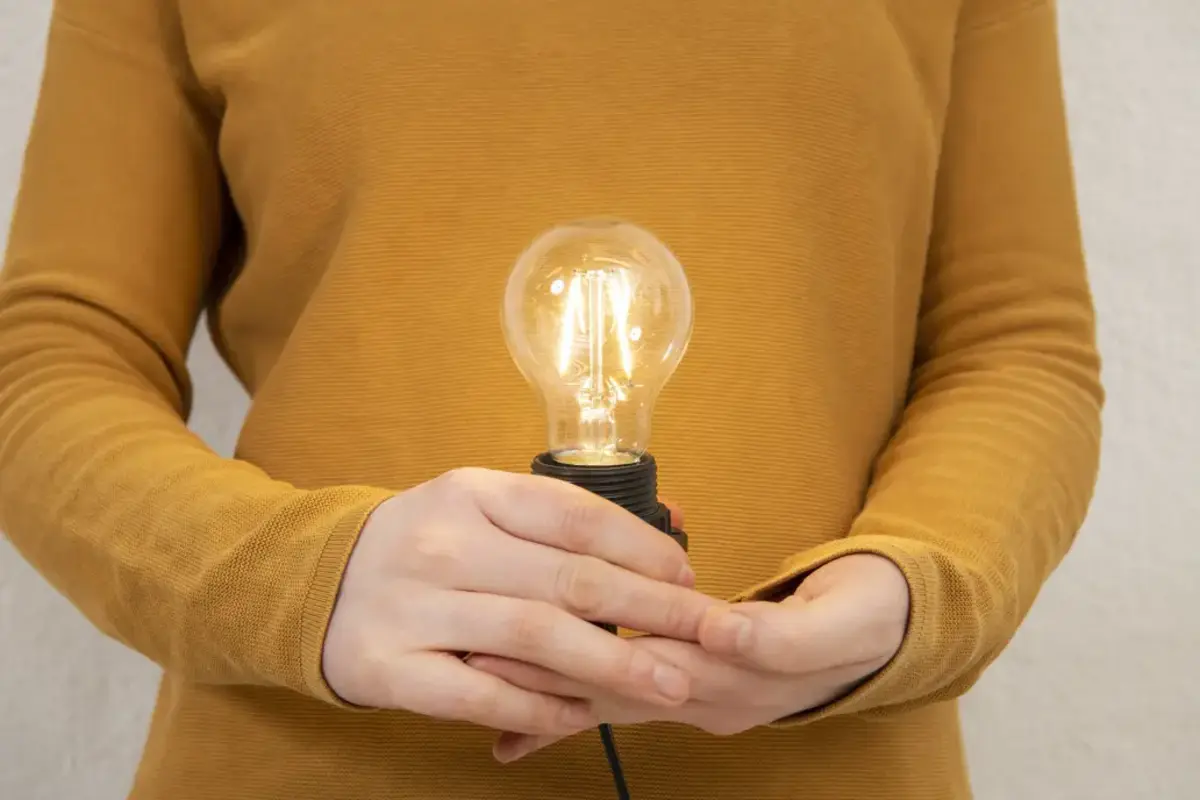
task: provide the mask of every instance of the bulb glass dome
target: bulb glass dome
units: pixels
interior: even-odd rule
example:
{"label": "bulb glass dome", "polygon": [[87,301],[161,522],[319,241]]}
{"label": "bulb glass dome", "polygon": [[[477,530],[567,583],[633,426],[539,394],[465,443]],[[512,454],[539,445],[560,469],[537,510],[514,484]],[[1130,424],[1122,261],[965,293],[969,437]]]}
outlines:
{"label": "bulb glass dome", "polygon": [[635,464],[648,448],[654,402],[684,355],[692,329],[692,297],[684,270],[672,252],[648,231],[623,221],[587,220],[557,227],[540,235],[518,259],[508,280],[503,307],[503,323],[508,348],[519,369],[538,392],[547,415],[549,450],[562,463],[585,465]]}

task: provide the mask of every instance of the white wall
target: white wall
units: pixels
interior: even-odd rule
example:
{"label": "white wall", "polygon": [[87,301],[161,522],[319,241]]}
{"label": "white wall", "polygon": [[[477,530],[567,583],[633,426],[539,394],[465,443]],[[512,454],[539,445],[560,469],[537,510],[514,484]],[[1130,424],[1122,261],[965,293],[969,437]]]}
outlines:
{"label": "white wall", "polygon": [[[1195,0],[1061,0],[1064,53],[1085,229],[1101,322],[1110,400],[1101,484],[1088,526],[1013,645],[966,701],[968,741],[978,798],[1189,800],[1200,797],[1200,402],[1200,236],[1200,1]],[[106,800],[124,797],[143,738],[157,671],[141,658],[100,637],[0,540],[0,798]],[[7,221],[36,90],[49,0],[0,0],[0,220]],[[230,450],[246,402],[203,341],[192,358],[201,395],[192,425],[222,452]]]}

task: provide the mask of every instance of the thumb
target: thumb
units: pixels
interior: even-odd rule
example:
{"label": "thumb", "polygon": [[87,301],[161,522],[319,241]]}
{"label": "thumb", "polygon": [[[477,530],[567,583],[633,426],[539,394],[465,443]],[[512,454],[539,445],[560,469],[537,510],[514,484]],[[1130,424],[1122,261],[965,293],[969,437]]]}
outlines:
{"label": "thumb", "polygon": [[862,632],[871,623],[864,619],[864,607],[850,587],[839,587],[802,600],[743,603],[711,609],[702,622],[699,633],[700,644],[707,651],[757,669],[784,674],[805,674],[872,660],[878,654],[867,652]]}

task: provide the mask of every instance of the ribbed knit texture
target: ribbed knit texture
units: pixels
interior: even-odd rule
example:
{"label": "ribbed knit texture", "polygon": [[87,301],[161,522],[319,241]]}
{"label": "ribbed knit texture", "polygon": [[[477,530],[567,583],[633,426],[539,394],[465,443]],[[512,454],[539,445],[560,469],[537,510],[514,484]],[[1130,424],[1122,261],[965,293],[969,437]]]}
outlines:
{"label": "ribbed knit texture", "polygon": [[[590,215],[619,216],[653,230],[679,255],[693,283],[697,322],[692,347],[657,409],[653,444],[663,493],[684,505],[701,589],[722,596],[770,596],[822,562],[852,551],[879,552],[901,565],[912,587],[911,626],[900,654],[880,675],[835,705],[730,739],[660,724],[617,731],[636,800],[919,800],[968,797],[954,701],[1007,643],[1082,522],[1095,477],[1102,393],[1068,157],[1052,3],[1023,0],[788,2],[621,0],[255,3],[242,0],[60,0],[55,9],[44,82],[0,288],[0,524],[21,552],[99,628],[162,665],[167,672],[133,795],[138,800],[610,798],[598,737],[584,734],[508,768],[490,760],[488,731],[392,713],[341,708],[320,675],[320,647],[343,567],[363,519],[387,495],[464,464],[521,471],[545,445],[539,408],[506,354],[497,313],[509,265],[538,231]],[[184,428],[191,394],[184,353],[206,306],[221,350],[255,399],[234,460],[220,459]]]}

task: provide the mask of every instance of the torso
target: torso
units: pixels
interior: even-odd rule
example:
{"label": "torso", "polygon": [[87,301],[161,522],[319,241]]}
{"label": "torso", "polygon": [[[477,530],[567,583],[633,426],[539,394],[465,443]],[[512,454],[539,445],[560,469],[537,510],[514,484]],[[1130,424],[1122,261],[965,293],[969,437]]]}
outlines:
{"label": "torso", "polygon": [[[506,352],[499,321],[500,298],[511,263],[534,235],[555,223],[597,215],[622,217],[655,231],[682,260],[695,293],[696,329],[688,354],[658,406],[651,448],[660,462],[662,489],[688,509],[693,558],[704,590],[727,595],[769,576],[786,556],[843,534],[860,507],[873,459],[888,437],[905,397],[919,306],[958,7],[957,0],[831,0],[693,3],[680,0],[359,2],[179,2],[195,74],[221,114],[220,156],[245,234],[245,256],[213,310],[219,340],[254,399],[238,455],[302,487],[345,482],[404,487],[463,464],[522,470],[545,443],[541,412]],[[938,707],[892,724],[836,721],[821,728],[712,740],[653,726],[627,740],[626,757],[645,788],[655,770],[688,769],[704,798],[844,797],[798,781],[814,769],[851,769],[853,741],[874,741],[942,764],[923,779],[930,799],[964,796],[953,711]],[[420,766],[476,762],[480,736],[397,715],[371,715],[334,723],[334,712],[230,695],[204,701],[213,719],[270,711],[291,723],[315,761],[365,758],[399,797],[476,797],[473,779]],[[596,741],[569,742],[528,768],[488,779],[574,787],[571,797],[609,797]],[[704,794],[702,786],[719,787],[736,759],[743,761],[740,794]]]}

